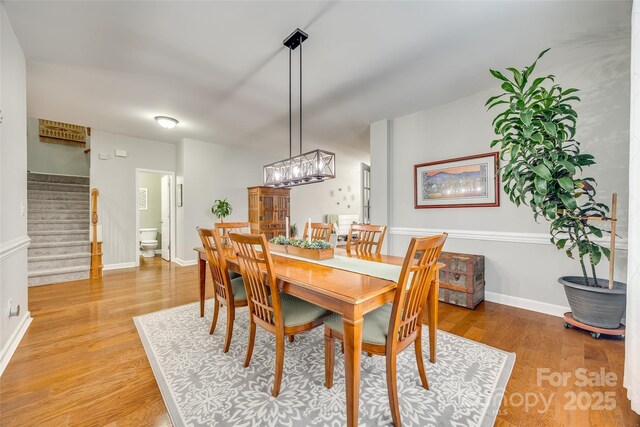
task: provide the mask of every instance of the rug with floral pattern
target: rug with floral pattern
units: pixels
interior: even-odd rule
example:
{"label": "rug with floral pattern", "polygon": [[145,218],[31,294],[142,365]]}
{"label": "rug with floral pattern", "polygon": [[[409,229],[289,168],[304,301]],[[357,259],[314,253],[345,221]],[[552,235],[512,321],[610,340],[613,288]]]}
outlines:
{"label": "rug with floral pattern", "polygon": [[[236,312],[232,343],[228,353],[222,353],[227,314],[222,307],[215,333],[209,336],[212,313],[212,300],[208,300],[204,319],[200,317],[198,302],[133,318],[173,423],[179,426],[346,426],[344,365],[341,353],[337,350],[333,389],[326,389],[324,385],[324,343],[322,327],[297,336],[293,343],[286,343],[284,373],[280,394],[276,399],[271,396],[274,372],[274,337],[258,327],[251,366],[243,368],[248,333],[246,308]],[[430,391],[421,388],[413,347],[398,355],[398,394],[403,426],[492,426],[515,360],[515,355],[449,333],[438,331],[438,363],[425,362]],[[361,365],[361,381],[359,426],[392,425],[387,395],[384,357],[363,355]],[[424,327],[423,354],[428,356],[428,330]]]}

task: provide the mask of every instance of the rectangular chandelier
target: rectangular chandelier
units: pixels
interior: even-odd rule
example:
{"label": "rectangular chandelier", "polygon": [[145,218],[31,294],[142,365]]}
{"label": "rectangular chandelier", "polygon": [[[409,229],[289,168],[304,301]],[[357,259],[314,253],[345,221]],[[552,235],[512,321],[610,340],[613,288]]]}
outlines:
{"label": "rectangular chandelier", "polygon": [[317,149],[312,151],[280,161],[265,165],[263,169],[264,183],[265,186],[279,187],[290,187],[321,182],[326,180],[335,178],[335,154],[321,149]]}

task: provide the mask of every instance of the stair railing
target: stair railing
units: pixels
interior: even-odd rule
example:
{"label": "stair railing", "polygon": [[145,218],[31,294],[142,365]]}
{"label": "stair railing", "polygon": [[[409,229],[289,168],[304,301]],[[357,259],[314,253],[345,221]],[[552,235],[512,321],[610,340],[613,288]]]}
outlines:
{"label": "stair railing", "polygon": [[103,267],[102,262],[102,242],[98,240],[97,226],[98,222],[98,215],[97,210],[98,196],[99,192],[97,188],[93,188],[91,191],[91,214],[92,230],[91,253],[91,263],[90,278],[93,279],[102,277],[102,271]]}

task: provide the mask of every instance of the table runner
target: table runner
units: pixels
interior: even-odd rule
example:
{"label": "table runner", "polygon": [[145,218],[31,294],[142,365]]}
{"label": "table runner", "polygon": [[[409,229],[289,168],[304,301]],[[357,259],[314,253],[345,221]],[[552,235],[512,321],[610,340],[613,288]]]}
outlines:
{"label": "table runner", "polygon": [[392,281],[397,283],[399,279],[402,268],[402,266],[383,263],[379,262],[364,260],[337,255],[334,255],[334,258],[320,261],[273,251],[270,253],[274,256],[281,256],[303,261],[352,272],[379,278]]}

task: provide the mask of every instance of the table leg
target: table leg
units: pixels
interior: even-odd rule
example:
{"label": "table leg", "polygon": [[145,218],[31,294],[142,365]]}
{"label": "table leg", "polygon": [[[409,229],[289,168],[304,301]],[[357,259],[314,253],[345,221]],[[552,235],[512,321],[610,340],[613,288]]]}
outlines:
{"label": "table leg", "polygon": [[429,321],[429,334],[430,356],[430,363],[436,363],[437,326],[438,324],[438,304],[439,284],[439,280],[437,279],[433,281],[430,287],[427,300]]}
{"label": "table leg", "polygon": [[344,353],[345,366],[347,425],[349,427],[354,427],[358,425],[359,405],[360,369],[360,363],[362,344],[362,329],[363,323],[362,312],[358,313],[346,313],[343,317],[343,331]]}
{"label": "table leg", "polygon": [[200,297],[200,317],[204,317],[205,294],[206,274],[206,261],[199,256],[199,275]]}

